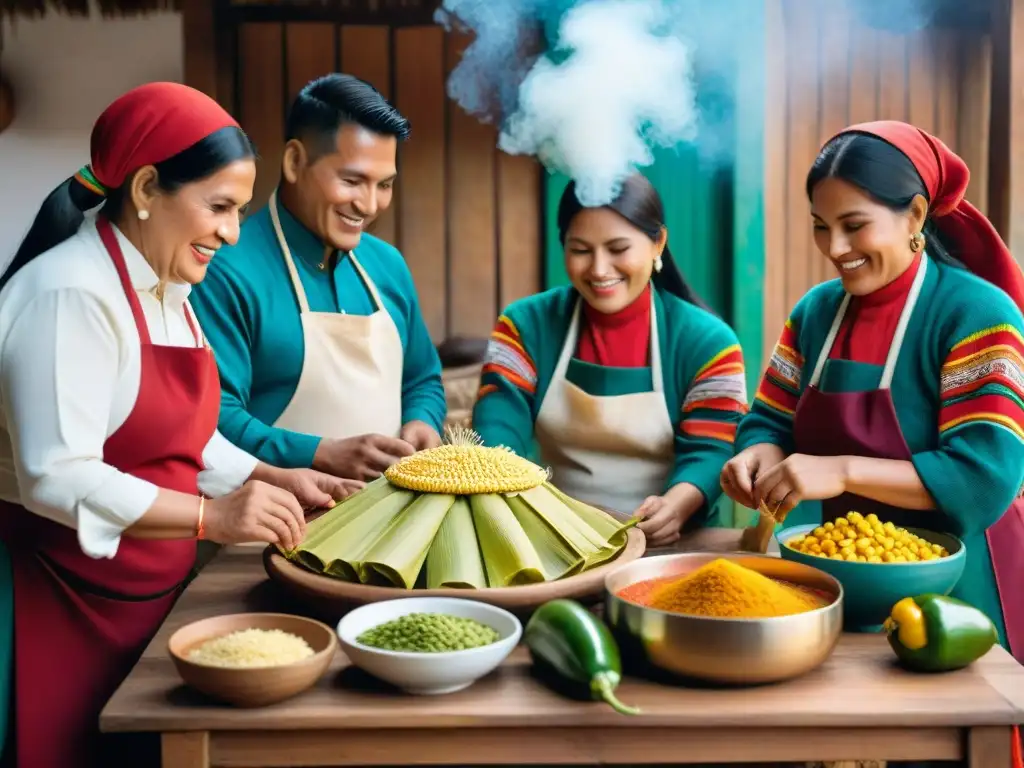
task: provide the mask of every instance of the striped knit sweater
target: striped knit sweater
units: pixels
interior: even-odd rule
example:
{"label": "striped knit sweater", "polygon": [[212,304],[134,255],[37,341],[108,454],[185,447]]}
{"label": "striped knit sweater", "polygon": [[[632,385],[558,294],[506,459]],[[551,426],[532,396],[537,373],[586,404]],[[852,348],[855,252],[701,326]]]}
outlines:
{"label": "striped knit sweater", "polygon": [[[982,532],[998,519],[1024,486],[1024,317],[1004,292],[966,271],[930,260],[921,295],[909,324],[891,387],[898,418],[923,483],[961,534]],[[817,285],[796,305],[780,336],[750,411],[738,431],[737,450],[762,442],[772,442],[792,451],[792,419],[801,392],[813,369],[843,294],[839,279]],[[830,381],[828,364],[820,384],[824,390],[875,388],[882,368],[868,365],[864,381]]]}
{"label": "striped knit sweater", "polygon": [[[676,424],[676,464],[665,488],[687,481],[701,490],[707,501],[705,511],[721,497],[720,471],[733,452],[736,427],[748,407],[742,354],[735,334],[721,319],[671,294],[655,290],[654,298],[657,317],[666,408]],[[524,456],[534,455],[533,427],[561,352],[578,294],[570,287],[560,287],[516,301],[504,311],[493,330],[473,419],[474,427],[488,445],[504,445]],[[566,378],[592,395],[607,396],[652,390],[651,367],[610,368],[572,360]]]}

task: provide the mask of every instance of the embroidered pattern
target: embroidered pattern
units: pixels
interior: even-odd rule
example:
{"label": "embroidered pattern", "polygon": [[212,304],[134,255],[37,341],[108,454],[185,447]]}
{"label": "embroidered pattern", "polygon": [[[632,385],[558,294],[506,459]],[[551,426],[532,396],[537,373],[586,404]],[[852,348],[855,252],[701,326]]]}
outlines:
{"label": "embroidered pattern", "polygon": [[942,400],[939,417],[940,434],[971,423],[985,422],[1005,428],[1024,440],[1024,340],[1012,325],[999,325],[971,335],[954,346],[941,370],[940,391]]}
{"label": "embroidered pattern", "polygon": [[681,423],[681,430],[684,435],[696,438],[709,438],[732,444],[734,443],[738,424],[734,421],[730,422],[717,421],[706,419],[687,418]]}
{"label": "embroidered pattern", "polygon": [[700,409],[722,410],[745,413],[748,409],[746,384],[742,353],[739,345],[732,345],[716,355],[701,368],[687,394],[682,407],[683,414]]}
{"label": "embroidered pattern", "polygon": [[514,324],[503,314],[498,320],[489,340],[482,372],[498,375],[517,387],[531,394],[535,393],[537,381],[536,367],[523,346],[520,335]]}
{"label": "embroidered pattern", "polygon": [[794,414],[799,397],[804,359],[798,350],[797,333],[791,319],[788,319],[773,352],[766,371],[758,388],[755,399],[771,409],[790,417]]}

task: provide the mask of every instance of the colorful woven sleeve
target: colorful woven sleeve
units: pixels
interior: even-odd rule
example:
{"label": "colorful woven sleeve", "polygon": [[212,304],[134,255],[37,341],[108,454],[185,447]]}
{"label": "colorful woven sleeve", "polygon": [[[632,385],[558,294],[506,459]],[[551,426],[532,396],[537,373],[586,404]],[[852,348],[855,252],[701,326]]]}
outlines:
{"label": "colorful woven sleeve", "polygon": [[735,450],[740,451],[757,444],[770,443],[781,446],[789,453],[792,449],[792,426],[794,413],[801,394],[805,360],[799,349],[799,305],[786,323],[774,348],[766,370],[759,385],[749,413],[743,420],[738,430]]}
{"label": "colorful woven sleeve", "polygon": [[477,398],[473,413],[473,427],[488,446],[504,445],[524,457],[530,453],[533,437],[533,401],[537,387],[537,368],[524,342],[519,327],[507,311],[498,318],[489,340]]}
{"label": "colorful woven sleeve", "polygon": [[[935,450],[914,454],[913,461],[923,483],[942,510],[961,526],[960,535],[980,533],[997,521],[1021,490],[1024,482],[1024,323],[1019,312],[1003,294],[965,311],[972,315],[970,325],[981,328],[968,333],[961,322],[953,341],[943,345],[948,351],[942,364],[938,386],[940,401],[938,421],[938,446]],[[1001,307],[1003,317],[994,316]]]}
{"label": "colorful woven sleeve", "polygon": [[685,391],[681,405],[675,443],[676,463],[668,486],[684,482],[692,483],[704,494],[708,507],[712,506],[721,494],[720,475],[723,466],[732,456],[737,427],[748,408],[744,363],[742,351],[732,330],[722,323],[711,332],[701,334],[702,340],[696,344],[692,354],[698,355],[697,370]]}

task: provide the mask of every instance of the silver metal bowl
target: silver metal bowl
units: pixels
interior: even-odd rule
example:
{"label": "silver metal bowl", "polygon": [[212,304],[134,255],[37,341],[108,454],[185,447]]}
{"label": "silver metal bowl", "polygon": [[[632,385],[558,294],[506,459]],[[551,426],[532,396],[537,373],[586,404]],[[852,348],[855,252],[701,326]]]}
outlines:
{"label": "silver metal bowl", "polygon": [[[831,655],[843,629],[843,588],[835,578],[813,567],[765,555],[704,552],[652,556],[620,567],[605,578],[605,617],[620,646],[625,662],[638,662],[683,677],[715,683],[748,685],[775,682],[805,674],[820,665]],[[828,606],[801,614],[771,618],[709,618],[670,613],[630,603],[616,596],[621,589],[640,581],[661,577],[685,575],[718,558],[725,558],[768,576],[823,591],[835,598]]]}

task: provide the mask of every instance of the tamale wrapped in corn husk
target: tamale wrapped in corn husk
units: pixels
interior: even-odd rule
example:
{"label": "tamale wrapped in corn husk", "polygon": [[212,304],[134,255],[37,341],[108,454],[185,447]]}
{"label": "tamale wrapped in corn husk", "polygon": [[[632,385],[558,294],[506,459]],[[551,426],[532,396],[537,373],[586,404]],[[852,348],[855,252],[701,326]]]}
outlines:
{"label": "tamale wrapped in corn husk", "polygon": [[303,546],[303,551],[316,560],[325,574],[351,581],[359,581],[359,568],[365,556],[391,524],[415,498],[415,493],[391,487],[391,492],[382,499],[377,501],[334,531],[330,537],[308,549]]}
{"label": "tamale wrapped in corn husk", "polygon": [[428,553],[426,563],[426,585],[427,589],[450,588],[487,588],[487,578],[468,498],[461,496],[456,498],[440,526]]}
{"label": "tamale wrapped in corn husk", "polygon": [[545,581],[543,565],[532,543],[503,497],[497,494],[476,494],[469,497],[475,527],[485,567],[489,587],[504,587]]}
{"label": "tamale wrapped in corn husk", "polygon": [[394,586],[410,589],[414,586],[435,536],[455,499],[454,495],[434,494],[424,494],[417,498],[403,510],[381,534],[365,556],[358,569],[361,582],[368,583],[373,582],[375,576],[382,577]]}
{"label": "tamale wrapped in corn husk", "polygon": [[552,581],[567,577],[578,572],[585,564],[585,557],[577,550],[553,527],[519,496],[506,496],[505,500],[531,542],[540,559],[546,581]]}
{"label": "tamale wrapped in corn husk", "polygon": [[564,579],[610,561],[621,553],[634,520],[623,523],[601,510],[567,496],[549,483],[547,471],[503,448],[484,447],[472,432],[458,429],[447,444],[403,458],[359,492],[344,500],[308,526],[305,540],[287,557],[325,576],[364,583],[382,583],[409,590],[422,583],[428,588],[501,588]]}

